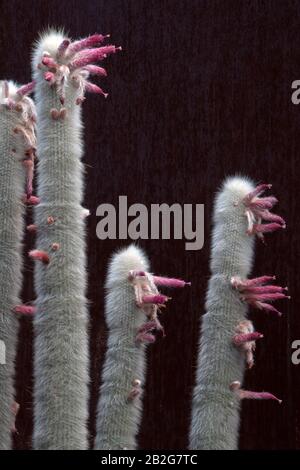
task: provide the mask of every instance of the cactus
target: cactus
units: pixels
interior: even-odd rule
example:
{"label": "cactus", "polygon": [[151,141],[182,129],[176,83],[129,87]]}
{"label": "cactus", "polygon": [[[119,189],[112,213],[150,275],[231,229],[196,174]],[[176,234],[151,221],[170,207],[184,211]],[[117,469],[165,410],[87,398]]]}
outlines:
{"label": "cactus", "polygon": [[33,73],[36,83],[36,92],[38,124],[38,192],[40,203],[36,206],[34,226],[29,227],[29,231],[37,231],[37,249],[30,252],[30,257],[36,261],[35,282],[37,297],[34,319],[34,448],[39,449],[86,449],[88,444],[87,424],[88,414],[88,373],[87,304],[85,295],[86,283],[86,270],[84,220],[86,213],[81,204],[83,196],[82,131],[81,106],[86,91],[104,94],[101,88],[87,81],[90,75],[106,75],[105,70],[91,63],[100,60],[119,49],[114,46],[93,47],[102,43],[106,37],[98,35],[72,42],[60,32],[51,31],[43,35],[37,43],[33,55]]}
{"label": "cactus", "polygon": [[106,285],[107,293],[105,311],[105,316],[109,332],[108,344],[102,378],[102,383],[98,405],[97,432],[94,449],[104,450],[136,449],[137,445],[136,438],[141,419],[143,389],[145,381],[146,364],[145,351],[146,345],[155,342],[155,331],[164,335],[164,330],[158,319],[157,312],[169,300],[167,296],[160,294],[157,289],[158,284],[168,287],[184,287],[187,283],[181,280],[156,277],[148,273],[149,264],[144,252],[132,244],[131,246],[115,254],[110,263]]}
{"label": "cactus", "polygon": [[238,444],[240,400],[244,398],[277,399],[269,393],[249,392],[241,389],[246,365],[250,368],[254,365],[253,354],[256,340],[261,339],[263,335],[254,331],[253,325],[246,317],[249,304],[262,310],[278,312],[270,303],[274,300],[287,297],[285,288],[267,284],[274,280],[274,276],[264,276],[254,279],[247,279],[251,271],[254,254],[254,234],[262,240],[265,233],[285,227],[285,222],[281,217],[269,211],[277,201],[273,196],[259,197],[271,185],[261,185],[255,188],[249,180],[237,176],[226,180],[216,199],[214,211],[214,224],[212,240],[211,273],[206,303],[207,313],[203,316],[202,327],[202,335],[199,348],[198,367],[192,407],[192,420],[190,434],[190,449],[236,449]]}
{"label": "cactus", "polygon": [[[33,83],[19,88],[12,82],[0,81],[0,171],[1,175],[0,188],[1,212],[0,247],[0,256],[1,282],[0,287],[1,307],[0,340],[5,346],[5,363],[0,365],[0,450],[6,450],[11,448],[11,431],[15,430],[14,420],[19,406],[14,400],[14,364],[18,331],[18,321],[14,311],[18,303],[22,277],[21,273],[22,265],[21,243],[23,235],[23,223],[24,203],[29,203],[32,191],[32,181],[35,147],[35,133],[34,129],[35,115],[34,105],[31,99],[26,95],[32,91]],[[26,180],[26,194],[23,193]]]}

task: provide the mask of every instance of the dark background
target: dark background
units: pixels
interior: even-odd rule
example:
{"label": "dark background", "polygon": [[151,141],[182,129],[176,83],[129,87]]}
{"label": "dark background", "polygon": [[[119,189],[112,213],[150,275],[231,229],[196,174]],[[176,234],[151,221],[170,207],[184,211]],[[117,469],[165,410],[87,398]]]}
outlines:
{"label": "dark background", "polygon": [[[192,289],[176,292],[162,319],[168,336],[149,348],[149,362],[143,419],[139,441],[143,449],[182,449],[187,446],[191,399],[196,361],[199,321],[204,309],[205,294],[209,273],[210,227],[214,194],[225,176],[238,172],[248,175],[257,181],[271,182],[280,202],[277,211],[287,219],[288,230],[267,236],[267,246],[257,243],[254,275],[276,274],[280,283],[290,287],[292,300],[279,305],[286,314],[280,318],[260,312],[250,312],[257,329],[266,335],[258,345],[255,368],[247,373],[245,386],[258,390],[268,390],[283,399],[283,404],[249,401],[243,404],[240,446],[244,449],[269,449],[300,448],[300,368],[291,364],[291,341],[300,337],[299,300],[299,198],[300,165],[298,156],[300,108],[291,103],[291,82],[300,78],[300,5],[298,1],[102,0],[50,0],[46,1],[1,0],[0,5],[0,76],[23,83],[30,80],[30,50],[39,32],[48,25],[63,26],[73,38],[97,32],[111,32],[113,43],[123,45],[123,52],[108,59],[105,65],[110,75],[100,85],[111,94],[107,100],[91,94],[84,104],[86,184],[85,206],[92,212],[88,222],[88,256],[91,335],[91,385],[90,420],[91,442],[95,428],[95,411],[106,340],[106,331],[103,313],[103,286],[109,255],[124,242],[97,240],[95,208],[102,202],[117,203],[119,195],[128,195],[128,203],[205,203],[205,246],[200,252],[185,251],[183,241],[144,241],[140,244],[149,254],[154,272],[192,280]],[[22,405],[17,422],[18,433],[15,437],[15,448],[30,448],[32,427],[32,331],[30,319],[22,319],[17,366],[17,401]],[[24,301],[33,300],[32,265],[26,257],[25,270]],[[26,252],[34,242],[32,237],[26,236]]]}

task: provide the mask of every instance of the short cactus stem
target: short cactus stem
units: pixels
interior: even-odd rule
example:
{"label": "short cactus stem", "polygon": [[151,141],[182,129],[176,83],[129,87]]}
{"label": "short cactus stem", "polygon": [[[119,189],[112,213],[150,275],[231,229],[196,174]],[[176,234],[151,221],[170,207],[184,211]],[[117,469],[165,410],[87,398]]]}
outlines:
{"label": "short cactus stem", "polygon": [[275,313],[280,316],[282,315],[270,302],[282,299],[290,299],[290,296],[286,295],[288,288],[269,284],[268,286],[267,282],[274,279],[274,277],[268,276],[264,276],[250,280],[246,279],[244,280],[234,276],[231,280],[232,286],[239,292],[241,300],[248,303],[251,306],[260,310],[270,311]]}
{"label": "short cactus stem", "polygon": [[257,392],[245,390],[241,388],[241,385],[239,381],[235,381],[230,384],[230,390],[235,393],[240,400],[244,399],[265,400],[270,400],[277,401],[280,405],[283,401],[279,399],[274,395],[268,392]]}
{"label": "short cactus stem", "polygon": [[97,432],[94,449],[101,450],[136,449],[137,445],[136,438],[141,421],[142,403],[146,372],[146,357],[147,345],[155,342],[155,332],[161,332],[164,336],[164,330],[158,319],[159,308],[162,301],[166,301],[166,297],[159,293],[148,268],[148,261],[143,251],[133,245],[114,254],[109,265],[106,287],[107,291],[105,309],[105,316],[109,332],[108,339],[108,344],[102,378],[102,383],[98,407]]}

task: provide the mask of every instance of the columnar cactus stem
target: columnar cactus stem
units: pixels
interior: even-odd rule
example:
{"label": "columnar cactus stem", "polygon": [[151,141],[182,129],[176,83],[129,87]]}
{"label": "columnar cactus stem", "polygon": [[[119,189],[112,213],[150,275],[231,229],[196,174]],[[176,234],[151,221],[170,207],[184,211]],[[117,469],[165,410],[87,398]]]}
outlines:
{"label": "columnar cactus stem", "polygon": [[[34,317],[35,350],[34,373],[35,380],[34,403],[34,449],[86,449],[88,444],[87,426],[88,412],[88,372],[87,309],[85,293],[86,285],[86,268],[83,209],[81,205],[83,196],[82,131],[81,107],[88,84],[89,71],[84,69],[82,62],[85,57],[88,64],[97,57],[90,57],[90,42],[86,40],[83,50],[60,33],[53,31],[41,37],[36,46],[33,58],[33,72],[36,83],[38,126],[38,193],[40,201],[35,210],[35,229],[37,233],[37,248],[29,254],[36,261],[35,282],[37,297],[36,305],[37,311]],[[104,50],[100,47],[102,55],[104,59]]]}
{"label": "columnar cactus stem", "polygon": [[[266,275],[252,280],[247,279],[252,267],[254,251],[254,233],[261,238],[263,233],[285,227],[284,219],[269,212],[277,200],[273,197],[260,198],[261,193],[270,185],[261,185],[255,188],[249,180],[237,177],[227,179],[216,198],[214,212],[214,226],[212,238],[211,275],[206,303],[207,312],[203,317],[196,383],[193,400],[190,445],[191,449],[236,449],[238,444],[240,399],[253,392],[240,391],[233,394],[229,384],[243,382],[246,361],[249,368],[253,366],[253,352],[255,348],[255,340],[262,337],[261,333],[255,332],[252,323],[246,319],[248,304],[263,309],[272,310],[269,301],[286,297],[282,288],[275,286],[262,286],[274,278]],[[262,224],[261,219],[268,221],[276,219],[276,224]]]}
{"label": "columnar cactus stem", "polygon": [[102,383],[98,407],[97,432],[94,449],[101,450],[136,449],[137,445],[136,438],[141,419],[143,389],[145,380],[146,365],[145,354],[145,345],[155,341],[154,331],[164,332],[157,316],[160,307],[169,299],[159,293],[155,282],[156,278],[147,272],[149,268],[148,261],[143,251],[133,245],[114,255],[110,263],[106,285],[107,291],[105,313],[106,320],[109,331],[108,344],[102,378]]}
{"label": "columnar cactus stem", "polygon": [[[1,273],[0,292],[1,304],[0,341],[4,343],[6,352],[5,363],[0,365],[0,450],[6,450],[11,448],[11,433],[14,429],[14,421],[16,413],[16,408],[14,399],[14,363],[16,352],[16,346],[18,330],[18,321],[13,309],[19,304],[19,294],[21,286],[21,270],[22,266],[21,245],[23,233],[23,222],[22,217],[24,210],[23,201],[28,199],[24,192],[26,176],[31,187],[32,170],[35,148],[35,134],[34,130],[35,114],[33,102],[26,95],[31,91],[30,87],[22,87],[18,89],[14,83],[3,81],[0,84],[0,191],[1,217],[0,240],[0,265]],[[30,160],[32,164],[29,178],[25,162]]]}

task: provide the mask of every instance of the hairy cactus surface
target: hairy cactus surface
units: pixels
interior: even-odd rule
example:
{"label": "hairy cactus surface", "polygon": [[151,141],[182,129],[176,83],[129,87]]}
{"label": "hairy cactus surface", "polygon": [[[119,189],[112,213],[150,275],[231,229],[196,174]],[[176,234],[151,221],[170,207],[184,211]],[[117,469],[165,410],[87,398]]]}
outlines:
{"label": "hairy cactus surface", "polygon": [[211,269],[212,275],[209,284],[206,303],[206,312],[203,317],[197,374],[192,407],[192,420],[190,434],[190,449],[236,449],[238,444],[240,400],[244,398],[277,399],[272,394],[246,391],[241,389],[246,365],[250,368],[254,365],[253,353],[255,346],[255,341],[263,337],[262,333],[255,332],[251,321],[247,319],[248,304],[261,310],[279,312],[269,303],[275,300],[287,297],[285,288],[267,284],[274,280],[274,276],[263,276],[253,279],[247,279],[252,267],[254,251],[254,233],[263,239],[263,234],[285,227],[285,222],[281,217],[269,211],[277,201],[273,196],[259,197],[271,185],[261,185],[255,188],[249,180],[239,177],[234,177],[226,180],[215,201],[212,242]]}
{"label": "hairy cactus surface", "polygon": [[22,277],[22,264],[21,243],[23,235],[23,221],[24,203],[29,203],[32,195],[32,182],[35,148],[35,113],[33,101],[26,95],[32,91],[33,83],[19,88],[13,82],[0,81],[0,189],[1,211],[0,242],[0,264],[1,276],[0,289],[1,307],[0,330],[1,351],[4,355],[0,362],[0,450],[6,450],[11,448],[11,432],[15,430],[15,419],[19,406],[14,400],[14,364],[18,331],[18,321],[15,313],[24,313],[17,310]]}
{"label": "hairy cactus surface", "polygon": [[149,263],[143,251],[132,244],[114,255],[110,263],[106,285],[107,293],[105,311],[105,316],[109,332],[108,344],[102,378],[97,420],[97,432],[94,449],[104,450],[136,449],[137,445],[136,439],[141,419],[143,390],[145,383],[146,362],[145,353],[146,345],[155,341],[155,332],[159,332],[164,336],[164,330],[158,319],[158,312],[170,298],[158,292],[157,286],[176,287],[184,287],[187,283],[181,280],[158,277],[149,274]]}
{"label": "hairy cactus surface", "polygon": [[106,75],[105,70],[92,63],[101,60],[118,49],[114,46],[95,47],[104,42],[105,36],[97,35],[73,42],[59,32],[51,31],[41,37],[36,45],[33,57],[33,73],[36,83],[36,93],[38,124],[38,194],[40,201],[36,208],[34,225],[28,229],[37,233],[37,249],[30,253],[31,258],[36,260],[35,285],[37,296],[34,329],[35,340],[34,347],[34,449],[86,449],[88,444],[87,426],[88,412],[88,373],[89,369],[88,354],[86,288],[86,270],[84,220],[87,211],[82,207],[83,191],[83,166],[81,159],[83,154],[81,104],[87,91],[104,94],[100,87],[89,82],[89,75]]}

